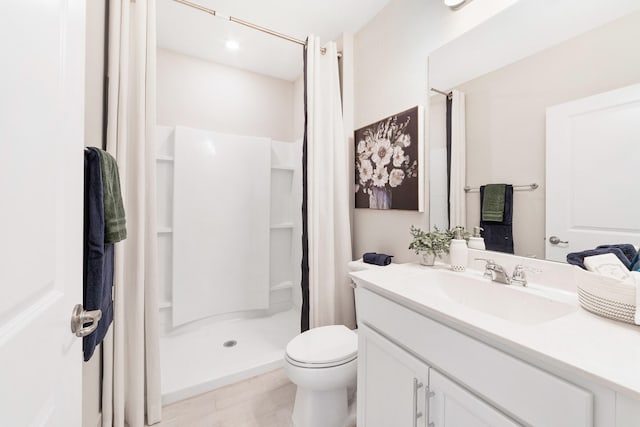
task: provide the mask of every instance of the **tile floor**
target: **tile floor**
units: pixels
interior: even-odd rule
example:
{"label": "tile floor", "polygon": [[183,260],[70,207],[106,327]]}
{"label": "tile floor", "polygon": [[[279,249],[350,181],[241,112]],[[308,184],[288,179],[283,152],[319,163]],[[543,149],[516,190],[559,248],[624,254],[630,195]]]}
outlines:
{"label": "tile floor", "polygon": [[154,426],[161,427],[292,427],[291,416],[295,397],[296,387],[288,380],[282,368],[265,374],[169,405],[163,408],[163,422]]}

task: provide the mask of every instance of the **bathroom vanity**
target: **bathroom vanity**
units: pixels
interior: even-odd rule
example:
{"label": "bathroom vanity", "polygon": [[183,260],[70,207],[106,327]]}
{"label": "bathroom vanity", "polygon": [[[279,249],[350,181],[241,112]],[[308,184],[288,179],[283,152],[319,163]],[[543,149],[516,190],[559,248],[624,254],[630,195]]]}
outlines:
{"label": "bathroom vanity", "polygon": [[450,272],[446,266],[426,267],[415,264],[402,264],[351,274],[356,290],[359,331],[358,382],[358,427],[412,426],[432,427],[451,426],[576,426],[623,427],[640,426],[640,328],[600,318],[580,308],[575,293],[555,287],[531,283],[525,288],[497,284],[484,278],[481,271]]}

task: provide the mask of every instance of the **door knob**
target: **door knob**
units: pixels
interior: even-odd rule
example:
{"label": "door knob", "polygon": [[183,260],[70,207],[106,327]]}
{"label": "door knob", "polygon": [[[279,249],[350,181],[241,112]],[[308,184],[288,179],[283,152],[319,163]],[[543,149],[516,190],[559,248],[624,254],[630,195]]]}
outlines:
{"label": "door knob", "polygon": [[552,245],[563,244],[567,244],[570,242],[566,241],[562,241],[559,237],[555,236],[551,236],[549,239],[549,241]]}
{"label": "door knob", "polygon": [[[71,320],[71,331],[78,337],[83,337],[88,335],[95,331],[102,316],[102,312],[99,308],[98,310],[86,311],[81,304],[77,304],[73,310]],[[88,326],[83,326],[88,323]]]}

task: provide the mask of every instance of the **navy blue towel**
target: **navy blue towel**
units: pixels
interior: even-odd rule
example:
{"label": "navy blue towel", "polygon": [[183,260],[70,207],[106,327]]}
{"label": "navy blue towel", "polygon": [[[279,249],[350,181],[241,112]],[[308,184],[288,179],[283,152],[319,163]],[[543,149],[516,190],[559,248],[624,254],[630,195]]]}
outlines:
{"label": "navy blue towel", "polygon": [[383,266],[389,265],[392,261],[392,256],[384,254],[379,254],[375,253],[365,253],[363,256],[363,262],[376,265]]}
{"label": "navy blue towel", "polygon": [[[502,222],[493,222],[480,220],[480,226],[483,230],[482,235],[487,250],[513,254],[514,249],[512,225],[513,209],[513,186],[508,184],[505,187],[505,202],[504,213]],[[480,186],[480,212],[482,212],[485,186]]]}
{"label": "navy blue towel", "polygon": [[631,269],[631,263],[625,254],[621,249],[614,247],[610,247],[608,248],[603,248],[588,250],[577,252],[567,254],[567,263],[578,266],[586,270],[584,263],[584,258],[591,256],[600,255],[610,253],[616,255],[625,266],[629,269]]}
{"label": "navy blue towel", "polygon": [[105,246],[104,239],[105,225],[101,160],[99,150],[95,148],[89,148],[85,150],[84,163],[84,234],[83,257],[83,303],[85,310],[89,311],[98,309],[102,309],[102,317],[95,331],[83,339],[83,346],[84,360],[88,361],[92,356],[97,345],[102,341],[113,318],[112,295],[113,273],[113,244]]}

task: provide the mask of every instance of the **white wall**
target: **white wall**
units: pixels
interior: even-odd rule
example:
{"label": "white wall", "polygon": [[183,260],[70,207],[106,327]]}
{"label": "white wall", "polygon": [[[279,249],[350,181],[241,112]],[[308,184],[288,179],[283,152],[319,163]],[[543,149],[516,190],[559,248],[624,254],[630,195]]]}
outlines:
{"label": "white wall", "polygon": [[[439,0],[392,0],[376,17],[355,35],[354,44],[355,49],[354,76],[355,87],[354,122],[356,129],[418,104],[428,107],[427,60],[429,52],[487,19],[517,1],[515,0],[475,0],[457,12],[452,11]],[[409,228],[412,224],[425,228],[429,227],[427,204],[424,213],[404,211],[382,211],[358,209],[354,213],[354,257],[359,257],[366,251],[376,251],[395,255],[394,262],[404,262],[412,260],[414,256],[407,248],[410,240]],[[429,172],[425,166],[425,184]]]}
{"label": "white wall", "polygon": [[[211,130],[224,133],[253,136],[264,136],[283,141],[293,141],[295,135],[293,126],[294,118],[294,100],[294,83],[210,62],[158,48],[157,57],[157,120],[159,125],[172,126],[178,125]],[[295,106],[302,105],[302,100],[295,99]]]}
{"label": "white wall", "polygon": [[[460,85],[456,88],[466,93],[467,183],[475,188],[482,184],[503,182],[515,184],[539,183],[540,188],[534,191],[515,191],[514,196],[513,228],[515,253],[524,256],[534,255],[544,259],[545,235],[545,114],[547,107],[640,82],[640,55],[635,53],[640,35],[640,13],[635,13],[576,37],[544,51]],[[479,224],[480,212],[479,192],[467,193],[467,229]]]}
{"label": "white wall", "polygon": [[85,133],[85,145],[101,147],[102,143],[103,99],[104,55],[104,48],[105,0],[87,1],[86,14],[86,36],[85,63],[86,67],[85,78],[85,115],[84,119]]}
{"label": "white wall", "polygon": [[449,227],[448,204],[447,179],[446,116],[446,97],[440,94],[434,94],[431,96],[429,108],[430,109],[429,118],[429,150],[428,154],[429,158],[429,190],[429,217],[430,229],[436,226],[440,229],[445,229]]}
{"label": "white wall", "polygon": [[453,87],[549,48],[586,32],[640,10],[640,2],[636,0],[609,0],[605,2],[598,0],[518,0],[515,4],[492,18],[429,54],[430,69],[429,74],[430,86],[442,89]]}

